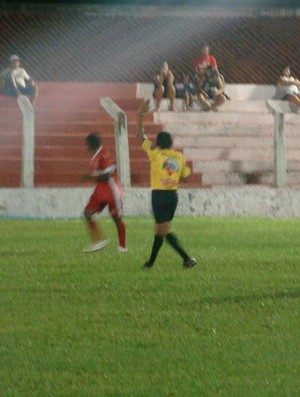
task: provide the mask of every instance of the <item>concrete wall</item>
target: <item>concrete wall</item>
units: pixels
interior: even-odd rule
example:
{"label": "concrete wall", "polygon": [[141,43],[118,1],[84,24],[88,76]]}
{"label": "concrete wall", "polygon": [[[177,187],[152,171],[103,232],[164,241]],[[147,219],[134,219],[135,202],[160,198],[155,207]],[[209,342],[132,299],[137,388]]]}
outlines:
{"label": "concrete wall", "polygon": [[[180,201],[177,212],[178,216],[238,216],[245,217],[249,216],[269,218],[300,218],[300,189],[281,189],[253,186],[236,188],[192,189],[180,189]],[[0,217],[25,218],[29,217],[40,218],[77,218],[82,216],[83,209],[93,189],[87,188],[74,188],[64,189],[36,188],[34,189],[0,189]],[[149,188],[136,188],[124,190],[125,216],[147,216],[151,214],[150,193]],[[102,213],[106,216],[107,212]]]}

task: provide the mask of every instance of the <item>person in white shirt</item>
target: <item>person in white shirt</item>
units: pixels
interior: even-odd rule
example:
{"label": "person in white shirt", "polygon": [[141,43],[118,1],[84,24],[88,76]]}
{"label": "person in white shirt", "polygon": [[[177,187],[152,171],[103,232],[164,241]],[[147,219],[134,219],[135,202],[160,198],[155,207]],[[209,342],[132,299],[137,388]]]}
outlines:
{"label": "person in white shirt", "polygon": [[33,106],[34,105],[38,94],[38,89],[36,85],[32,79],[25,70],[25,69],[21,67],[20,58],[16,55],[12,55],[9,59],[9,67],[3,70],[0,74],[0,80],[2,80],[6,94],[13,97],[17,97],[20,95],[26,95],[30,100]]}
{"label": "person in white shirt", "polygon": [[292,104],[297,105],[295,106],[300,107],[300,80],[295,78],[291,75],[291,67],[287,66],[283,68],[282,74],[279,78],[277,83],[278,85],[280,96],[282,100],[287,100]]}

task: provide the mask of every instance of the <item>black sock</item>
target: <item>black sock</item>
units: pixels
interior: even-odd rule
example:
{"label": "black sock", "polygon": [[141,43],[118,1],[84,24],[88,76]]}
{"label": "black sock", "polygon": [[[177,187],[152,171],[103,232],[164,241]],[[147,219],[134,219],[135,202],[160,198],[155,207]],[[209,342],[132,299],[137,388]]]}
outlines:
{"label": "black sock", "polygon": [[155,262],[156,258],[161,247],[163,243],[164,237],[163,237],[156,235],[155,235],[153,244],[151,254],[149,261],[152,265]]}
{"label": "black sock", "polygon": [[175,233],[170,233],[166,235],[166,238],[168,242],[179,254],[184,260],[186,260],[190,257],[189,256],[183,248],[180,242],[176,236]]}

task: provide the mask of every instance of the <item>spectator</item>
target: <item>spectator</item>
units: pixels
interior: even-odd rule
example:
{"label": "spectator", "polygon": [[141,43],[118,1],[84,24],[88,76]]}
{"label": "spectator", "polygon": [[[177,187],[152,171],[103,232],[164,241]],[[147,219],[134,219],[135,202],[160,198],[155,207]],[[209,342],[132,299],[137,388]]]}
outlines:
{"label": "spectator", "polygon": [[149,100],[144,100],[139,108],[137,122],[137,137],[142,146],[143,150],[147,153],[150,163],[151,184],[152,196],[152,209],[155,220],[154,239],[149,260],[143,266],[149,268],[153,267],[155,261],[165,239],[171,246],[183,259],[183,267],[186,269],[193,267],[196,263],[195,259],[189,256],[182,246],[176,235],[172,230],[171,223],[174,217],[178,202],[178,196],[177,191],[180,178],[187,178],[191,172],[190,168],[186,165],[186,161],[181,152],[172,149],[172,136],[167,132],[161,131],[157,136],[155,145],[148,139],[144,132],[144,127],[143,120],[145,115],[149,110]]}
{"label": "spectator", "polygon": [[25,69],[20,66],[20,58],[16,55],[12,55],[9,59],[9,67],[3,70],[0,74],[0,79],[4,85],[5,90],[6,94],[13,97],[17,97],[20,95],[26,95],[30,100],[33,107],[38,93],[38,89],[34,82],[25,70]]}
{"label": "spectator", "polygon": [[218,67],[216,59],[214,56],[210,55],[210,49],[208,45],[204,43],[201,48],[200,52],[200,56],[194,60],[194,65],[193,63],[194,69],[196,74],[198,74],[202,75],[208,66],[211,66],[217,69]]}
{"label": "spectator", "polygon": [[224,87],[223,82],[217,69],[211,66],[208,66],[205,71],[205,75],[201,77],[198,83],[198,99],[200,103],[203,107],[205,111],[214,110],[212,111],[217,111],[220,106],[224,103],[226,99],[224,95]]}
{"label": "spectator", "polygon": [[181,98],[184,100],[185,110],[190,110],[193,108],[194,98],[195,93],[196,95],[196,90],[194,85],[190,80],[190,78],[188,74],[182,73],[181,78],[181,82],[175,84],[176,92],[176,98]]}
{"label": "spectator", "polygon": [[284,100],[288,100],[290,104],[297,105],[295,106],[300,107],[300,80],[299,80],[295,78],[291,75],[291,69],[288,65],[282,69],[282,74],[279,78],[277,84],[278,82],[279,95],[280,99]]}
{"label": "spectator", "polygon": [[[218,67],[216,59],[214,56],[210,55],[210,47],[206,44],[205,44],[201,46],[200,56],[194,60],[194,64],[193,64],[196,75],[196,78],[202,79],[201,78],[204,74],[207,67],[210,66],[215,67],[213,68],[218,69]],[[219,72],[219,75],[222,81],[224,89],[225,91],[225,80],[223,75]],[[229,100],[231,99],[228,95],[223,92],[224,97]]]}
{"label": "spectator", "polygon": [[103,148],[100,137],[96,133],[92,133],[87,136],[86,141],[87,149],[92,156],[91,161],[91,173],[83,176],[82,181],[94,181],[96,185],[94,190],[84,211],[84,215],[90,232],[92,243],[84,252],[91,252],[99,250],[105,247],[110,242],[104,236],[101,230],[98,226],[93,216],[97,213],[101,213],[106,206],[108,206],[109,211],[117,229],[119,243],[118,252],[127,252],[126,243],[126,227],[122,218],[123,214],[123,196],[117,175],[116,166],[112,160],[109,152]]}
{"label": "spectator", "polygon": [[169,110],[174,111],[175,90],[174,81],[174,76],[168,66],[167,62],[164,62],[161,67],[159,73],[155,76],[154,83],[155,85],[153,95],[156,101],[156,111],[160,111],[160,106],[162,98],[168,98],[170,102]]}

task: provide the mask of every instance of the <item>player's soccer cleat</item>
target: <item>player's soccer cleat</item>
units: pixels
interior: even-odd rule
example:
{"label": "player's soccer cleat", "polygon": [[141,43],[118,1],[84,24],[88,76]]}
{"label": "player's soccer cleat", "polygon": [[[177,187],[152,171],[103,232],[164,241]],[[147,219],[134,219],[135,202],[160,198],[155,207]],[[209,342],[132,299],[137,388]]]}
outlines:
{"label": "player's soccer cleat", "polygon": [[127,248],[120,246],[118,248],[118,252],[124,253],[128,251]]}
{"label": "player's soccer cleat", "polygon": [[183,267],[186,269],[190,268],[196,265],[197,263],[196,259],[192,258],[190,258],[186,259],[183,263]]}
{"label": "player's soccer cleat", "polygon": [[96,251],[101,249],[108,245],[110,241],[109,239],[104,239],[106,240],[101,240],[91,244],[91,245],[82,251],[85,253],[87,253]]}
{"label": "player's soccer cleat", "polygon": [[154,265],[155,264],[148,261],[143,265],[143,268],[147,269],[148,268],[152,268]]}

